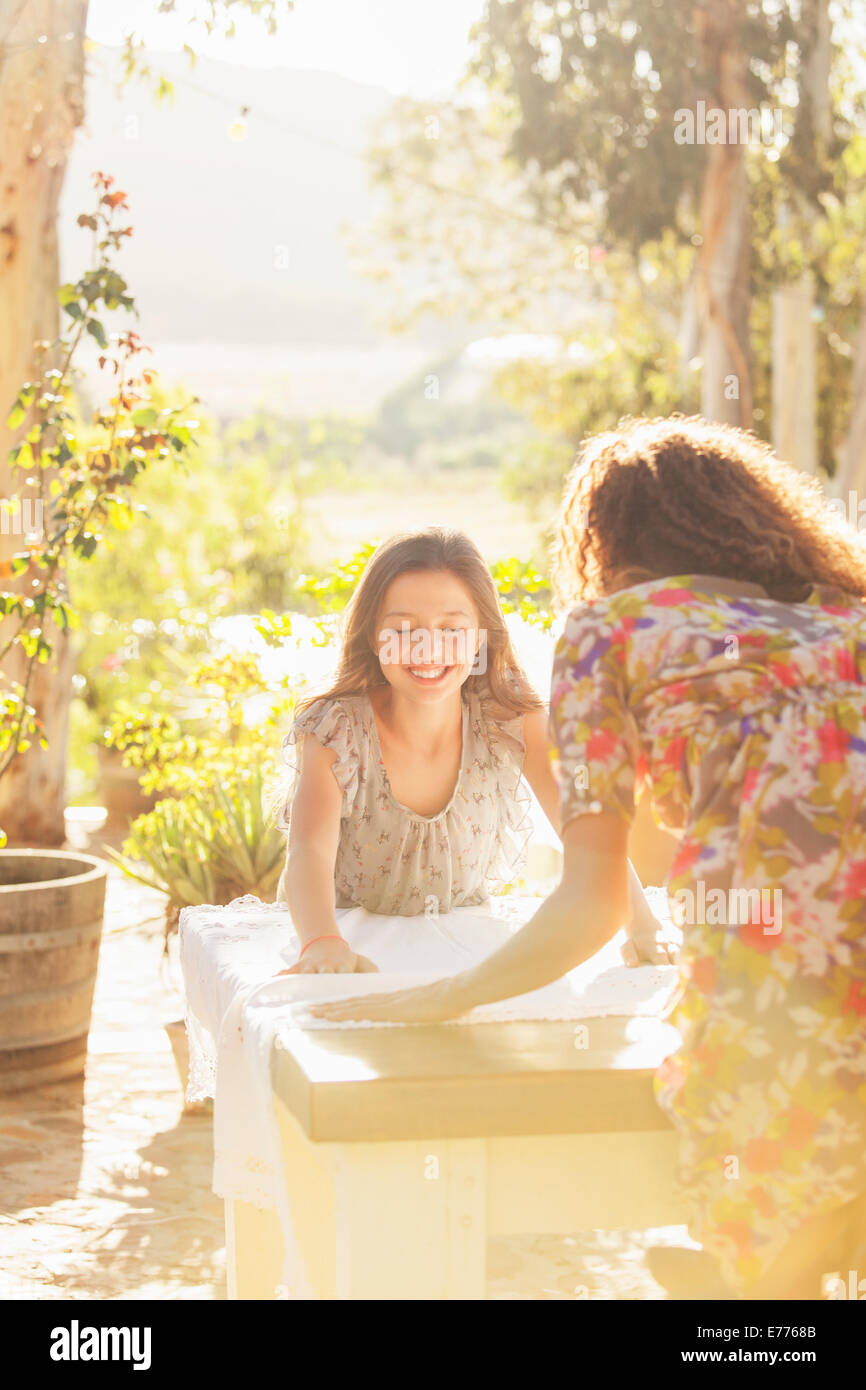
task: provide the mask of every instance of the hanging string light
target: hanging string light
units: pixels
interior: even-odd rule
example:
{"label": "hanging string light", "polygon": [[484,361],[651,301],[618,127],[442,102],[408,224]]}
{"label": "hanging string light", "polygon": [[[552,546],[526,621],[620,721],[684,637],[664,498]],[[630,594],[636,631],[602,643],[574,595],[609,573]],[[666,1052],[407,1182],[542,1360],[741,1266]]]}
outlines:
{"label": "hanging string light", "polygon": [[248,134],[248,127],[247,118],[250,108],[246,105],[241,107],[240,115],[232,122],[228,126],[228,137],[234,141],[242,141],[246,139]]}
{"label": "hanging string light", "polygon": [[[503,219],[536,229],[543,225],[558,233],[564,230],[556,220],[545,216],[537,217],[489,202],[483,195],[468,189],[443,185],[402,169],[399,174],[407,182],[435,193],[477,207],[482,214],[499,223]],[[338,152],[360,163],[368,162],[369,156],[355,148],[348,147],[330,137],[297,127],[271,112],[256,110],[257,119],[307,141]],[[32,41],[9,45],[0,44],[0,59],[47,44],[82,41],[86,52],[99,51],[102,45],[78,32],[71,31],[57,36],[41,35]],[[222,104],[234,103],[227,95],[179,74],[171,81]],[[248,117],[251,111],[250,105],[242,105],[239,114],[227,127],[227,137],[236,142],[243,142],[249,135]],[[702,273],[701,279],[717,286],[717,293],[731,293],[737,275],[714,272]],[[579,250],[587,252],[588,263],[599,265],[606,260],[609,248],[599,243]],[[814,320],[821,322],[827,312],[819,305],[813,311]],[[789,294],[812,298],[807,293],[795,287],[789,287]],[[692,236],[692,244],[701,245],[701,237]],[[732,292],[740,296],[744,291],[737,286]],[[700,366],[699,359],[688,365]]]}

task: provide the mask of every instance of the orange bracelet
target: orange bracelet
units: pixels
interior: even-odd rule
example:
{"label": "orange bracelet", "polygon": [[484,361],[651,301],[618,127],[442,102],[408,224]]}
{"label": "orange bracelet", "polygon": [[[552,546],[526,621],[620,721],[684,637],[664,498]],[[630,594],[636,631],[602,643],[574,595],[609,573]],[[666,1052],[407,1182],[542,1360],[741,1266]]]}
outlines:
{"label": "orange bracelet", "polygon": [[323,939],[337,939],[342,941],[348,945],[344,938],[338,934],[322,934],[324,935],[312,939],[304,945],[299,954],[299,960],[308,947]]}

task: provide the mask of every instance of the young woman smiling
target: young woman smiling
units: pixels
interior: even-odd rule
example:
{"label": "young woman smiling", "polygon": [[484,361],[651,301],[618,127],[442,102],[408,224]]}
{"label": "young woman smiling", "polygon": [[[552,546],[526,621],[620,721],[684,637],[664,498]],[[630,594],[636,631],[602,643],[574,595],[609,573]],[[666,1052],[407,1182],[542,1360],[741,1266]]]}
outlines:
{"label": "young woman smiling", "polygon": [[[514,651],[490,571],[474,544],[462,533],[434,529],[389,540],[371,558],[346,611],[344,637],[335,679],[326,694],[303,703],[285,745],[301,745],[300,770],[284,811],[289,850],[277,897],[288,902],[300,954],[288,973],[344,973],[376,969],[376,943],[401,932],[409,961],[423,969],[425,936],[447,932],[478,955],[502,943],[503,924],[486,915],[491,887],[517,877],[530,831],[528,782],[555,830],[560,820],[559,791],[550,765],[546,709],[529,684]],[[649,908],[636,875],[631,872],[619,925],[631,918],[628,960],[669,961],[673,948]],[[351,943],[340,926],[347,912],[361,908],[366,915],[353,914]]]}

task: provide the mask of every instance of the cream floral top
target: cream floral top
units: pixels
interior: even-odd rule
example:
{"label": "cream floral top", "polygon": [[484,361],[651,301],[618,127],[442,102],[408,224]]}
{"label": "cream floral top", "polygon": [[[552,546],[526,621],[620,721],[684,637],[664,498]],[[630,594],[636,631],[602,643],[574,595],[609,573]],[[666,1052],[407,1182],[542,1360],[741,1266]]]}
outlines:
{"label": "cream floral top", "polygon": [[295,747],[309,732],[337,754],[332,770],[343,793],[341,831],[335,865],[336,906],[359,906],[384,915],[419,915],[487,902],[491,888],[512,882],[522,867],[530,831],[530,795],[522,774],[525,751],[522,715],[503,721],[493,717],[489,702],[464,689],[462,759],[457,781],[449,802],[436,816],[423,816],[402,805],[393,795],[384,765],[371,703],[367,693],[318,700],[298,717],[283,742],[284,758],[296,770]]}

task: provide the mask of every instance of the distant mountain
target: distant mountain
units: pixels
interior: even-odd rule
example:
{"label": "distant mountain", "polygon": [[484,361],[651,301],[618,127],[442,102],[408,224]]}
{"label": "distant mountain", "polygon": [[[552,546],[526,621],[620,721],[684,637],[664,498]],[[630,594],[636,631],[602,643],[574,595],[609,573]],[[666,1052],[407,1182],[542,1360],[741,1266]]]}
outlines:
{"label": "distant mountain", "polygon": [[[290,408],[370,409],[382,395],[431,356],[467,337],[458,325],[432,325],[416,335],[391,339],[383,327],[389,293],[353,271],[342,227],[366,223],[375,208],[363,157],[371,125],[393,98],[386,91],[325,72],[251,69],[200,59],[192,70],[180,54],[151,55],[151,65],[175,82],[175,100],[157,103],[148,84],[138,81],[117,92],[117,52],[100,48],[90,55],[85,122],[72,151],[61,211],[61,256],[64,276],[74,275],[88,262],[88,235],[75,225],[76,216],[91,205],[90,174],[96,168],[111,173],[128,195],[135,232],[121,262],[142,312],[141,331],[145,341],[164,346],[172,371],[213,397],[217,410],[241,410],[263,396],[290,397]],[[352,381],[351,355],[357,354],[358,372]]]}

